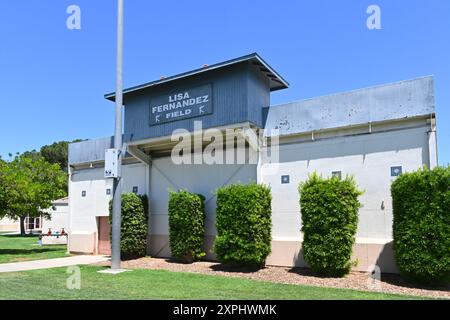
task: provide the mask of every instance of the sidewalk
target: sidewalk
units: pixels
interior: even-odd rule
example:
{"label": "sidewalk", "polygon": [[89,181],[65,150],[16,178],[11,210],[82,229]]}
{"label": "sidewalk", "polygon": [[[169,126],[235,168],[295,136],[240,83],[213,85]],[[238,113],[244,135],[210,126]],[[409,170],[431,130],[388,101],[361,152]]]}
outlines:
{"label": "sidewalk", "polygon": [[107,256],[97,255],[98,256],[86,255],[79,255],[81,256],[76,256],[64,258],[59,258],[42,260],[28,261],[24,262],[10,263],[0,264],[0,273],[25,271],[32,270],[45,269],[63,267],[71,266],[76,265],[86,265],[109,261],[111,259]]}

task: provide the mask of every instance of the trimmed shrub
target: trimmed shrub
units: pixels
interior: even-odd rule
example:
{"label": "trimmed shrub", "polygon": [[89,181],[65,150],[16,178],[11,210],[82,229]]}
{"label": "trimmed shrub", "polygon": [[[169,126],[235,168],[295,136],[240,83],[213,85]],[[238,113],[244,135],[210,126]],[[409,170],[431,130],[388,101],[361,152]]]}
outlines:
{"label": "trimmed shrub", "polygon": [[425,168],[416,172],[403,174],[392,183],[391,190],[393,202],[393,230],[395,259],[402,275],[411,280],[422,283],[433,284],[446,283],[450,281],[450,167],[445,168],[439,167],[431,171]]}
{"label": "trimmed shrub", "polygon": [[203,249],[204,235],[205,215],[204,202],[205,198],[201,195],[194,194],[184,190],[178,192],[170,191],[169,200],[169,208],[170,248],[173,256],[182,259],[187,262],[197,261],[204,257],[205,253]]}
{"label": "trimmed shrub", "polygon": [[330,276],[343,276],[349,272],[355,263],[351,261],[352,250],[357,229],[358,219],[358,212],[361,205],[358,199],[362,192],[358,190],[356,183],[352,177],[347,177],[342,181],[338,176],[327,179],[320,177],[314,172],[306,182],[301,183],[299,187],[302,224],[303,239],[303,252],[305,260],[313,271]]}
{"label": "trimmed shrub", "polygon": [[[122,196],[122,212],[121,235],[121,255],[123,259],[127,259],[141,257],[146,255],[148,228],[148,197],[144,195],[137,195],[133,193],[124,193]],[[112,223],[112,200],[110,203],[110,223]]]}
{"label": "trimmed shrub", "polygon": [[214,250],[220,262],[227,263],[232,263],[261,266],[265,264],[265,260],[271,251],[271,230],[272,226],[271,217],[271,192],[269,187],[253,183],[248,185],[236,184],[220,188],[216,191],[217,199],[217,209],[216,226],[218,234],[215,241]]}

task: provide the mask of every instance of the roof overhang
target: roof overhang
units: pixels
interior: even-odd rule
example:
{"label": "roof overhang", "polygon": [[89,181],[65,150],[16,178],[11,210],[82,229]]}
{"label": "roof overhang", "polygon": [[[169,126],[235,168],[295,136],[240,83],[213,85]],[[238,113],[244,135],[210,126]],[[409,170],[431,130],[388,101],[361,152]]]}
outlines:
{"label": "roof overhang", "polygon": [[[289,87],[289,83],[284,79],[256,53],[251,54],[234,59],[219,63],[206,67],[197,69],[166,78],[125,89],[123,94],[126,95],[150,88],[176,80],[224,68],[247,61],[258,67],[261,73],[265,75],[269,80],[270,86],[270,90],[273,91],[284,89]],[[115,101],[115,92],[105,94],[105,98],[111,101]]]}

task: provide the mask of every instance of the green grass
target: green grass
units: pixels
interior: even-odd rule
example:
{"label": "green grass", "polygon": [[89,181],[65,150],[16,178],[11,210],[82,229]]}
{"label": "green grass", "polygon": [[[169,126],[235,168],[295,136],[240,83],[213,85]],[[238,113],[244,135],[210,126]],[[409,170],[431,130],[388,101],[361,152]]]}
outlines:
{"label": "green grass", "polygon": [[38,246],[38,236],[27,236],[23,237],[16,235],[0,235],[0,263],[18,262],[25,261],[45,259],[55,258],[68,256],[66,253],[66,245],[46,246]]}
{"label": "green grass", "polygon": [[87,300],[110,299],[185,299],[189,300],[204,299],[229,300],[237,299],[250,300],[259,300],[272,299],[277,300],[330,299],[415,299],[414,297],[341,289],[277,284],[245,279],[187,273],[180,273],[158,270],[134,270],[117,275],[101,274],[96,272],[104,268],[93,266],[81,266],[81,290],[70,290],[66,288],[67,279],[70,275],[66,273],[67,268],[50,269],[16,273],[0,273],[0,299],[67,299],[71,300],[80,299]]}

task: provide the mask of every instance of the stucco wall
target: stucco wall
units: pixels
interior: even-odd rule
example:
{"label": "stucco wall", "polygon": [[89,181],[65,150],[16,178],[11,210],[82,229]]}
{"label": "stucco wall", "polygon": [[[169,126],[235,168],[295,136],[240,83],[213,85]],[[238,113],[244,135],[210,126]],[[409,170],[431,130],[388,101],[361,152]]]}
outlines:
{"label": "stucco wall", "polygon": [[[67,204],[56,204],[51,208],[47,210],[51,215],[51,219],[43,219],[42,226],[42,233],[46,234],[50,228],[53,233],[57,232],[61,232],[64,227],[64,232],[68,232],[69,228],[69,208]],[[55,237],[45,237],[45,235],[42,239],[42,244],[46,245],[53,244],[67,244],[67,237],[64,236],[59,238]]]}
{"label": "stucco wall", "polygon": [[247,183],[251,181],[256,182],[256,165],[251,165],[247,164],[239,165],[176,165],[172,163],[170,157],[153,160],[151,174],[151,193],[150,197],[151,209],[151,219],[150,226],[152,235],[169,235],[168,220],[168,207],[169,189],[176,190],[183,189],[187,189],[188,191],[204,195],[206,199],[205,204],[205,210],[207,215],[206,226],[206,235],[216,235],[215,224],[216,198],[213,191],[222,186],[238,182]]}
{"label": "stucco wall", "polygon": [[[262,182],[271,186],[273,197],[272,205],[273,209],[273,239],[286,240],[301,239],[300,233],[301,223],[298,188],[299,183],[306,180],[309,173],[316,172],[325,176],[331,176],[333,171],[341,171],[343,177],[348,174],[354,176],[359,187],[366,192],[360,197],[363,206],[359,211],[358,238],[384,240],[389,242],[392,238],[392,208],[390,192],[390,186],[393,179],[390,168],[394,166],[403,166],[403,172],[416,170],[429,163],[427,127],[413,129],[336,138],[318,141],[285,145],[280,146],[280,162],[278,171],[274,174],[267,173],[272,165],[262,165]],[[281,175],[290,175],[290,184],[281,184]]]}
{"label": "stucco wall", "polygon": [[[70,184],[70,198],[69,202],[71,215],[70,222],[70,233],[77,239],[81,238],[85,235],[91,237],[98,232],[97,220],[96,217],[109,215],[109,202],[112,196],[107,194],[107,189],[111,189],[112,194],[112,180],[103,178],[103,168],[91,168],[93,169],[76,170],[73,172]],[[133,192],[133,187],[137,186],[139,194],[147,194],[147,171],[146,166],[139,164],[132,164],[123,166],[123,193]],[[74,241],[70,241],[70,246],[71,250],[76,247],[76,252],[82,252],[93,253],[96,248],[94,248],[91,240],[87,241],[83,241],[84,245],[74,243]],[[83,191],[87,194],[83,198]]]}
{"label": "stucco wall", "polygon": [[15,232],[20,232],[20,224],[18,221],[14,221],[10,219],[4,218],[2,219],[0,219],[0,231]]}

